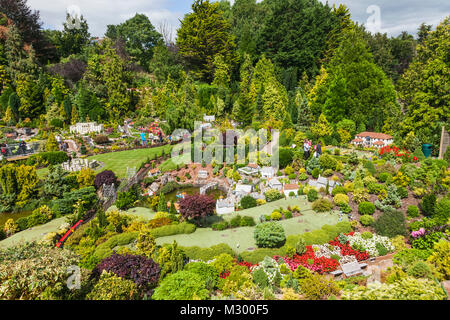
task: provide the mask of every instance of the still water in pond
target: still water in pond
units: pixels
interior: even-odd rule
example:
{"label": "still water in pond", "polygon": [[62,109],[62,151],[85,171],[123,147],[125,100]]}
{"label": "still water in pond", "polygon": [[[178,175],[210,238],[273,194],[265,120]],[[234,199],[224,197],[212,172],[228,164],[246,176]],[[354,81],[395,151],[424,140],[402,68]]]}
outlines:
{"label": "still water in pond", "polygon": [[[164,195],[167,201],[172,201],[176,202],[177,200],[177,194],[184,193],[189,195],[198,194],[200,193],[200,188],[196,187],[184,187],[186,188],[181,188],[173,191]],[[226,197],[226,193],[221,190],[217,189],[213,190],[207,191],[207,195],[213,196],[216,201],[220,197]]]}
{"label": "still water in pond", "polygon": [[9,220],[11,218],[15,221],[20,218],[28,216],[32,214],[32,211],[21,211],[23,212],[13,213],[0,213],[0,227],[4,225],[8,219]]}

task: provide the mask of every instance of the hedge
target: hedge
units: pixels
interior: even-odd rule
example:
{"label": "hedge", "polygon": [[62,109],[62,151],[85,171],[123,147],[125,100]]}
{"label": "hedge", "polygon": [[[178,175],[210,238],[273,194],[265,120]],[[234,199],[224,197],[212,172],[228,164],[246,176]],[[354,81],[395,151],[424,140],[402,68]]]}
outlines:
{"label": "hedge", "polygon": [[215,245],[208,248],[202,248],[198,246],[184,247],[180,246],[179,248],[183,250],[187,257],[192,260],[201,260],[206,262],[212,260],[217,256],[223,253],[228,254],[232,256],[236,256],[236,255],[232,248],[228,245],[224,243],[219,244]]}
{"label": "hedge", "polygon": [[185,222],[183,222],[183,223],[171,225],[164,226],[157,228],[151,230],[150,232],[153,236],[155,238],[163,237],[168,236],[179,234],[189,234],[195,232],[196,228],[197,227],[193,224]]}
{"label": "hedge", "polygon": [[27,161],[27,163],[34,163],[36,162],[38,157],[39,157],[43,158],[41,159],[47,161],[48,165],[56,165],[68,161],[68,155],[63,151],[53,151],[49,152],[42,152],[34,155],[30,157]]}
{"label": "hedge", "polygon": [[99,245],[94,252],[93,256],[96,260],[100,261],[114,253],[112,249],[118,246],[123,246],[129,244],[135,240],[136,240],[138,236],[138,232],[132,232],[128,233],[122,233],[114,236],[110,238],[106,241]]}

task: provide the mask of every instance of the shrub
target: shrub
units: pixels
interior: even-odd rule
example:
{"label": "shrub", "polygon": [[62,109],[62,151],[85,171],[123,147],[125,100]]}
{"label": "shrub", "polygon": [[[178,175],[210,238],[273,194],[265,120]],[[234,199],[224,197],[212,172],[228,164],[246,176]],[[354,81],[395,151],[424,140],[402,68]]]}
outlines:
{"label": "shrub", "polygon": [[361,202],[358,206],[358,212],[362,215],[371,215],[375,212],[375,208],[376,209],[374,204],[370,202]]}
{"label": "shrub", "polygon": [[402,278],[390,284],[386,283],[372,283],[366,286],[353,287],[350,289],[344,289],[341,296],[342,300],[424,300],[443,300],[447,298],[447,295],[439,284],[429,279],[417,279],[410,277]]}
{"label": "shrub", "polygon": [[432,254],[428,257],[427,261],[433,263],[436,267],[437,271],[443,274],[445,280],[450,280],[450,242],[443,239],[438,242],[434,244],[433,250]]}
{"label": "shrub", "polygon": [[387,255],[389,251],[388,250],[382,243],[376,243],[376,247],[378,254],[378,256],[383,256]]}
{"label": "shrub", "polygon": [[419,217],[419,209],[418,207],[414,205],[409,205],[407,211],[408,217],[413,218]]}
{"label": "shrub", "polygon": [[409,267],[407,272],[409,276],[411,276],[415,278],[425,278],[430,277],[432,273],[430,268],[428,264],[422,261],[418,261]]}
{"label": "shrub", "polygon": [[170,275],[163,280],[151,298],[155,300],[191,300],[195,298],[203,300],[207,299],[209,296],[209,292],[206,288],[206,282],[202,276],[193,272],[187,271],[180,271]]}
{"label": "shrub", "polygon": [[323,171],[322,175],[325,177],[329,177],[333,175],[333,170],[329,169],[327,169]]}
{"label": "shrub", "polygon": [[319,177],[320,173],[320,169],[318,168],[314,168],[311,174],[314,179],[317,179]]}
{"label": "shrub", "polygon": [[300,173],[297,178],[298,178],[299,181],[304,181],[308,179],[308,175],[305,173]]}
{"label": "shrub", "polygon": [[307,197],[309,202],[313,202],[318,199],[318,194],[317,190],[313,189],[310,189],[308,192]]}
{"label": "shrub", "polygon": [[330,211],[333,207],[333,203],[329,200],[325,198],[321,198],[323,199],[318,199],[313,202],[312,205],[312,209],[317,212],[326,212]]}
{"label": "shrub", "polygon": [[371,239],[373,238],[373,234],[369,231],[366,231],[361,234],[361,238],[365,239],[368,240],[366,239]]}
{"label": "shrub", "polygon": [[231,256],[236,256],[233,250],[228,244],[221,243],[208,248],[204,248],[196,246],[190,247],[180,247],[185,253],[188,258],[192,260],[196,260],[209,261],[223,253],[225,253]]}
{"label": "shrub", "polygon": [[284,196],[279,190],[275,189],[271,189],[267,191],[264,194],[267,202],[272,202],[283,198]]}
{"label": "shrub", "polygon": [[343,194],[336,194],[333,198],[334,203],[337,205],[348,204],[349,202],[349,197],[347,195]]}
{"label": "shrub", "polygon": [[282,214],[278,211],[273,211],[271,215],[271,220],[277,221],[281,219],[282,218]]}
{"label": "shrub", "polygon": [[186,264],[183,270],[191,272],[201,276],[206,285],[206,287],[210,290],[216,287],[219,280],[219,274],[216,269],[212,266],[204,262],[193,262]]}
{"label": "shrub", "polygon": [[242,198],[240,204],[243,209],[246,209],[256,207],[257,205],[256,199],[248,195],[243,197]]}
{"label": "shrub", "polygon": [[392,179],[392,175],[391,174],[386,172],[383,172],[379,174],[378,179],[380,182],[385,183],[387,181]]}
{"label": "shrub", "polygon": [[433,218],[433,220],[437,221],[438,223],[443,225],[447,222],[450,217],[450,198],[444,198],[439,201],[435,207],[435,212]]}
{"label": "shrub", "polygon": [[123,279],[127,279],[133,281],[137,286],[142,296],[151,297],[153,290],[157,285],[160,277],[160,266],[150,258],[136,255],[131,255],[127,254],[123,255],[114,254],[111,256],[104,259],[93,269],[92,274],[93,277],[98,279],[104,270],[115,274]]}
{"label": "shrub", "polygon": [[250,216],[243,216],[240,222],[240,226],[242,227],[249,226],[254,226],[255,224],[254,218]]}
{"label": "shrub", "polygon": [[55,165],[60,164],[69,160],[67,153],[63,151],[51,151],[49,152],[42,152],[36,155],[31,156],[27,161],[27,164],[32,165],[36,164],[40,165],[40,164],[44,163],[48,165]]}
{"label": "shrub", "polygon": [[100,144],[100,145],[109,143],[110,141],[108,137],[109,136],[103,135],[96,135],[93,139],[96,144]]}
{"label": "shrub", "polygon": [[139,298],[137,289],[136,285],[133,281],[121,278],[114,274],[103,271],[98,281],[93,288],[86,297],[87,300],[134,300]]}
{"label": "shrub", "polygon": [[94,183],[94,185],[97,190],[103,186],[103,184],[108,185],[115,184],[116,188],[118,186],[117,183],[117,178],[114,172],[110,170],[104,170],[95,176]]}
{"label": "shrub", "polygon": [[162,237],[179,234],[189,234],[195,232],[196,228],[197,227],[193,224],[186,222],[179,223],[181,224],[168,225],[157,228],[151,230],[151,234],[152,234],[154,238]]}
{"label": "shrub", "polygon": [[328,154],[324,154],[319,157],[319,164],[321,168],[325,170],[327,169],[334,170],[336,169],[337,161],[334,157]]}
{"label": "shrub", "polygon": [[406,223],[405,218],[402,212],[395,210],[391,209],[384,212],[376,221],[374,225],[376,231],[378,235],[386,236],[391,238],[398,235],[402,235],[407,236]]}
{"label": "shrub", "polygon": [[305,297],[310,300],[316,300],[325,299],[332,295],[337,295],[341,292],[339,288],[333,279],[329,279],[327,276],[316,274],[311,274],[304,278],[300,283],[300,290]]}
{"label": "shrub", "polygon": [[341,186],[336,186],[332,191],[332,195],[335,196],[338,194],[345,194],[346,196],[347,192],[347,191],[345,187]]}
{"label": "shrub", "polygon": [[364,226],[370,226],[374,224],[375,220],[372,216],[368,215],[362,215],[360,218],[360,223]]}
{"label": "shrub", "polygon": [[300,237],[296,244],[295,249],[298,255],[301,255],[305,253],[306,251],[306,244],[304,240]]}
{"label": "shrub", "polygon": [[230,224],[226,221],[222,221],[224,222],[220,222],[212,224],[211,228],[214,230],[219,231],[225,230],[229,228],[230,226]]}
{"label": "shrub", "polygon": [[354,201],[359,204],[359,203],[367,201],[370,199],[369,195],[365,189],[361,188],[362,189],[355,189],[353,192],[353,201]]}
{"label": "shrub", "polygon": [[257,225],[254,231],[254,236],[257,246],[263,248],[275,248],[280,247],[285,244],[286,238],[285,233],[283,228],[280,224],[273,222],[264,222],[266,223],[261,223]]}
{"label": "shrub", "polygon": [[287,219],[291,219],[293,216],[292,212],[288,211],[284,213],[284,218]]}
{"label": "shrub", "polygon": [[397,193],[400,198],[404,199],[408,197],[409,193],[408,195],[408,190],[404,187],[398,187],[397,189]]}
{"label": "shrub", "polygon": [[425,216],[429,216],[433,215],[435,211],[436,201],[437,199],[435,194],[433,193],[431,194],[425,195],[422,199],[422,200],[419,204],[420,208],[422,212]]}
{"label": "shrub", "polygon": [[200,218],[205,217],[214,213],[215,206],[216,202],[213,197],[206,195],[188,195],[179,201],[179,211],[181,215],[184,219],[194,219],[198,220]]}

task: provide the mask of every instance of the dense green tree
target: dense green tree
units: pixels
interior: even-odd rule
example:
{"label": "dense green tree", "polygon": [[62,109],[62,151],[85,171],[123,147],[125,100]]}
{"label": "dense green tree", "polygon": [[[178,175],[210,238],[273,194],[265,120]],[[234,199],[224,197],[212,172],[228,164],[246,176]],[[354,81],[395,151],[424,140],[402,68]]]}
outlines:
{"label": "dense green tree", "polygon": [[154,53],[154,49],[158,44],[162,42],[162,37],[160,33],[156,31],[156,30],[149,19],[145,14],[139,14],[137,12],[135,16],[118,25],[108,25],[105,35],[106,36],[114,40],[121,39],[125,40],[127,51],[133,59],[146,69],[148,69],[149,65]]}
{"label": "dense green tree", "polygon": [[29,47],[28,51],[25,51],[24,47],[24,43],[17,27],[13,25],[9,27],[9,30],[7,38],[5,42],[5,54],[7,58],[8,62],[8,66],[7,70],[9,74],[14,86],[16,83],[20,74],[28,74],[36,76],[38,70],[35,59],[33,47]]}
{"label": "dense green tree", "polygon": [[78,54],[82,52],[83,48],[89,44],[90,40],[90,36],[88,24],[82,15],[78,18],[79,17],[71,17],[67,12],[66,17],[66,22],[63,23],[63,31],[59,34],[55,34],[57,35],[56,42],[57,51],[61,57],[66,57],[72,54]]}
{"label": "dense green tree", "polygon": [[0,11],[5,14],[8,19],[11,19],[14,25],[17,26],[19,34],[23,41],[33,47],[36,53],[37,59],[41,62],[46,64],[49,60],[53,61],[56,55],[56,50],[48,41],[41,29],[41,24],[39,11],[33,10],[30,9],[27,4],[27,0],[0,0]]}
{"label": "dense green tree", "polygon": [[372,130],[392,132],[394,121],[398,123],[400,110],[396,100],[396,94],[392,83],[386,76],[380,67],[375,64],[360,31],[356,29],[348,32],[337,50],[328,67],[317,80],[311,95],[311,110],[322,111],[333,124],[345,119],[350,119],[357,123],[363,123]]}
{"label": "dense green tree", "polygon": [[154,49],[153,56],[150,62],[149,69],[155,76],[160,83],[165,83],[170,75],[176,82],[180,78],[181,72],[183,69],[179,56],[173,49],[172,47],[167,47],[164,43],[159,43]]}
{"label": "dense green tree", "polygon": [[310,76],[318,74],[320,68],[320,61],[324,56],[326,49],[326,41],[330,32],[334,29],[339,27],[339,21],[337,16],[332,13],[332,9],[327,4],[323,4],[316,0],[265,0],[266,4],[269,8],[265,15],[264,26],[261,32],[261,36],[259,40],[259,52],[263,52],[278,65],[285,67],[298,67],[299,75],[306,71]]}
{"label": "dense green tree", "polygon": [[231,33],[231,26],[219,8],[219,3],[210,3],[209,0],[195,0],[192,6],[193,12],[185,15],[177,32],[177,44],[181,54],[189,68],[198,79],[209,82],[213,81],[214,71],[214,58],[218,55],[222,55],[225,62],[229,65],[234,65],[238,56],[234,53],[235,48],[234,37]]}
{"label": "dense green tree", "polygon": [[264,13],[266,12],[264,3],[259,3],[255,0],[235,0],[231,10],[232,10],[232,27],[233,33],[236,37],[236,43],[241,55],[246,52],[254,60],[257,55],[257,44],[260,33],[264,25]]}
{"label": "dense green tree", "polygon": [[447,17],[438,25],[435,31],[430,32],[424,41],[423,45],[419,45],[417,49],[417,56],[412,63],[399,82],[399,94],[404,106],[405,118],[401,125],[401,131],[405,135],[411,131],[415,132],[416,137],[423,143],[431,143],[438,147],[440,141],[441,127],[445,124],[449,129],[450,99],[449,81],[450,49],[450,17]]}

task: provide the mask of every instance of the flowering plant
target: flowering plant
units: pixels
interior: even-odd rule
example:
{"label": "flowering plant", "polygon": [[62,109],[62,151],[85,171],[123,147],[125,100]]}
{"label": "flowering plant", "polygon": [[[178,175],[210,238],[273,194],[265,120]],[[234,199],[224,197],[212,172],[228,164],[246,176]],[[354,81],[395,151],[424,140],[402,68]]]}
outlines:
{"label": "flowering plant", "polygon": [[419,230],[411,232],[411,236],[414,238],[417,238],[423,236],[425,234],[425,230],[424,228],[420,228]]}

